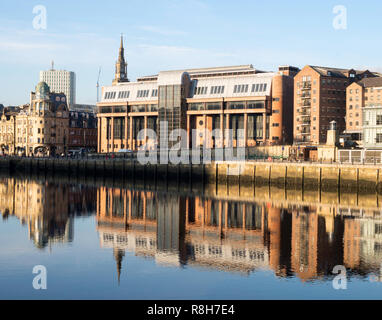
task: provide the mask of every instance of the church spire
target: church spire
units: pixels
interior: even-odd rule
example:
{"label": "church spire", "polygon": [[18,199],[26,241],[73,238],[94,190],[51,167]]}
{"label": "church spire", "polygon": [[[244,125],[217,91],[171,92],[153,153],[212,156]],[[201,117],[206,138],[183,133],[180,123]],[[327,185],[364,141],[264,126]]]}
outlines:
{"label": "church spire", "polygon": [[125,255],[124,251],[120,249],[114,248],[114,257],[116,261],[117,267],[118,284],[120,284],[120,279],[122,267],[122,262],[123,258]]}
{"label": "church spire", "polygon": [[125,60],[124,53],[123,36],[121,33],[121,40],[118,59],[116,63],[115,78],[113,82],[113,84],[115,84],[121,82],[127,82],[129,81],[127,77],[127,64]]}

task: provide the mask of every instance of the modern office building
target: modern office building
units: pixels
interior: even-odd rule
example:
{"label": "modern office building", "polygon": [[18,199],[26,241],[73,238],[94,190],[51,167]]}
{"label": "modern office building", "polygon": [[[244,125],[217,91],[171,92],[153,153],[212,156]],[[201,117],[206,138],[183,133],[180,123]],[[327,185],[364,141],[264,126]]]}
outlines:
{"label": "modern office building", "polygon": [[326,142],[326,134],[332,121],[336,121],[340,134],[344,131],[346,127],[345,123],[346,109],[346,90],[349,85],[364,78],[376,77],[377,75],[369,71],[359,71],[352,69],[341,69],[306,65],[294,78],[295,83],[294,106],[294,140],[296,143],[313,144],[321,144]]}
{"label": "modern office building", "polygon": [[[371,137],[372,130],[371,126],[376,126],[377,124],[376,120],[377,110],[379,106],[382,106],[382,100],[381,96],[382,90],[382,77],[374,77],[370,78],[365,78],[348,86],[347,91],[346,123],[346,133],[352,141],[354,141],[361,145],[363,144],[363,136],[364,124],[368,137],[366,137],[368,146],[376,142],[371,140],[376,138],[375,134]],[[364,107],[368,108],[365,111],[368,117],[370,117],[371,122],[369,121],[363,122]]]}
{"label": "modern office building", "polygon": [[[266,72],[258,70],[249,65],[169,71],[161,72],[157,75],[141,77],[134,82],[129,82],[126,73],[126,63],[124,57],[123,43],[121,43],[113,86],[102,87],[102,99],[98,105],[98,151],[102,153],[116,152],[122,149],[136,149],[146,143],[151,146],[164,145],[163,140],[168,138],[173,129],[183,129],[187,131],[187,140],[183,146],[187,148],[197,144],[210,148],[265,145],[292,143],[293,137],[293,77],[299,71],[296,67],[286,66],[280,67],[277,72]],[[157,134],[157,140],[138,140],[138,133],[144,129],[153,129]],[[205,133],[217,129],[232,129],[232,140],[226,136],[210,136]],[[168,130],[160,132],[161,121],[168,121]],[[170,141],[168,147],[175,143]],[[193,129],[197,134],[193,135]],[[243,136],[238,136],[243,132]]]}
{"label": "modern office building", "polygon": [[76,77],[74,72],[63,70],[55,70],[52,65],[52,69],[47,71],[40,71],[40,82],[44,82],[48,84],[52,92],[60,93],[64,93],[67,98],[69,108],[76,104]]}

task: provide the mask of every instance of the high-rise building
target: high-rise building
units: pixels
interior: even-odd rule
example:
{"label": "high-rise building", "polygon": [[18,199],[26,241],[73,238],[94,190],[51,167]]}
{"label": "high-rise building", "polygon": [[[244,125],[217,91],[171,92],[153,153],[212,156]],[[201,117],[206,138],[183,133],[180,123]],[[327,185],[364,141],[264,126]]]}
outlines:
{"label": "high-rise building", "polygon": [[313,66],[307,65],[294,78],[295,83],[294,108],[294,141],[297,143],[319,144],[326,143],[326,134],[332,121],[336,121],[340,134],[344,131],[346,127],[345,123],[346,107],[346,88],[352,83],[360,80],[366,77],[375,77],[375,74],[367,70],[363,71],[359,71],[352,69],[343,69]]}
{"label": "high-rise building", "polygon": [[67,98],[69,108],[76,103],[76,77],[74,72],[63,70],[55,70],[52,65],[52,69],[47,71],[40,71],[40,82],[45,82],[49,86],[51,91],[57,93],[64,93]]}

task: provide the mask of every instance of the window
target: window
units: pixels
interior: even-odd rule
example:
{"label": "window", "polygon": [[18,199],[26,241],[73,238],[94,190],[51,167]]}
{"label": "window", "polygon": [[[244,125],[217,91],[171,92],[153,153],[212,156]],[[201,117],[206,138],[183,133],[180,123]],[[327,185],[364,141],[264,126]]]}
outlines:
{"label": "window", "polygon": [[137,93],[137,98],[145,98],[149,96],[149,90],[138,90]]}
{"label": "window", "polygon": [[234,93],[247,93],[248,91],[249,86],[248,84],[244,85],[244,84],[242,85],[235,85],[234,88]]}
{"label": "window", "polygon": [[208,87],[195,87],[195,91],[194,94],[197,95],[203,95],[207,93],[207,91]]}
{"label": "window", "polygon": [[158,95],[158,89],[153,89],[152,92],[152,97],[157,97]]}
{"label": "window", "polygon": [[115,99],[116,95],[116,92],[106,92],[104,98],[105,100],[110,99]]}
{"label": "window", "polygon": [[118,95],[118,99],[125,99],[129,97],[130,91],[120,91]]}
{"label": "window", "polygon": [[210,94],[220,94],[224,93],[224,86],[212,86],[210,92]]}
{"label": "window", "polygon": [[376,143],[382,143],[382,134],[381,133],[377,133],[376,136]]}
{"label": "window", "polygon": [[376,124],[378,125],[382,125],[382,115],[377,115],[376,118]]}

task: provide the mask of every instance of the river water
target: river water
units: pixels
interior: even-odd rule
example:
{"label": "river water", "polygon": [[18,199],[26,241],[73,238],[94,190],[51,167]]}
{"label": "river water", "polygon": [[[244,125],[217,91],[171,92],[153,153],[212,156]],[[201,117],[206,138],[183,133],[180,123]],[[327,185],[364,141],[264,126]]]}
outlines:
{"label": "river water", "polygon": [[[102,183],[70,183],[54,179],[0,177],[0,299],[380,299],[382,295],[382,221],[378,195],[329,195],[310,198],[287,195],[286,192],[267,190],[267,196],[262,196],[261,190],[254,196],[207,195],[202,192],[190,194],[164,190],[151,191]],[[34,266],[44,266],[46,273],[46,290],[36,290],[33,285],[37,273],[33,273]],[[341,282],[333,270],[335,266],[343,266],[346,276]]]}

